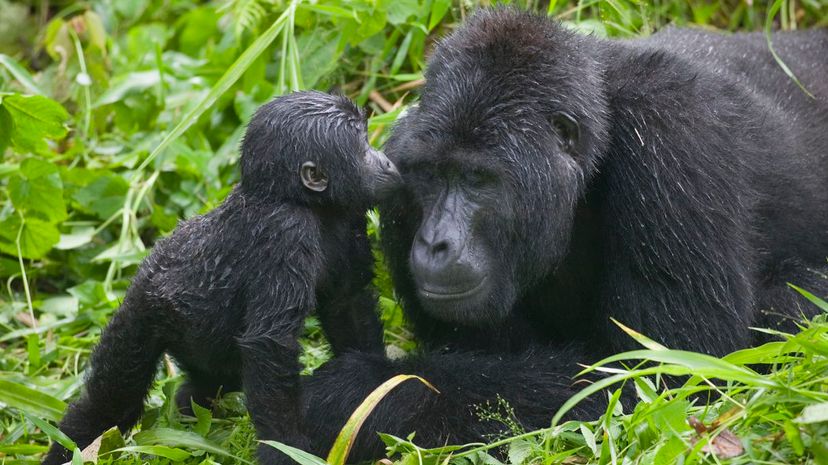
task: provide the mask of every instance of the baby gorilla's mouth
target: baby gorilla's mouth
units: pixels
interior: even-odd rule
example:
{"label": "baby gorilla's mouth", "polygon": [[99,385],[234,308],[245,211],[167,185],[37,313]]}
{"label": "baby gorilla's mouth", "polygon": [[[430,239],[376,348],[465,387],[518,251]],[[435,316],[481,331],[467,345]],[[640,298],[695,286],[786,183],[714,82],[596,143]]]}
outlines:
{"label": "baby gorilla's mouth", "polygon": [[439,289],[431,287],[425,285],[419,286],[418,293],[424,298],[434,300],[455,300],[467,298],[476,294],[485,286],[488,277],[484,275],[476,284],[461,290],[445,288]]}

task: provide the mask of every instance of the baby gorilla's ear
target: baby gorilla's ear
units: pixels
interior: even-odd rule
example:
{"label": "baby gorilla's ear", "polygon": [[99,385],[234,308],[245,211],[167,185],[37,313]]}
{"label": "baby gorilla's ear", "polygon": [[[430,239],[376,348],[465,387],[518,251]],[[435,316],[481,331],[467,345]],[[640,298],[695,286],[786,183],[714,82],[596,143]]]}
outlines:
{"label": "baby gorilla's ear", "polygon": [[328,187],[328,176],[321,169],[317,167],[315,163],[307,160],[301,167],[300,174],[303,185],[309,190],[317,192],[323,192]]}

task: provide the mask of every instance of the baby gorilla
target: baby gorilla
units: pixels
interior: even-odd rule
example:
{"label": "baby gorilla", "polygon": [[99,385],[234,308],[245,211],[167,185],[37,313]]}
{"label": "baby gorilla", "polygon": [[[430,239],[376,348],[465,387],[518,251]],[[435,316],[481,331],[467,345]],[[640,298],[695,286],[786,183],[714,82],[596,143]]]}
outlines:
{"label": "baby gorilla", "polygon": [[[303,92],[277,98],[259,109],[248,126],[241,150],[241,181],[219,207],[205,215],[181,223],[171,236],[159,242],[138,270],[122,304],[106,328],[92,357],[84,394],[70,406],[59,427],[82,448],[115,424],[124,432],[137,422],[163,352],[173,356],[189,378],[176,396],[180,406],[189,406],[190,399],[205,406],[220,390],[229,391],[243,387],[259,439],[275,439],[299,447],[307,447],[300,412],[298,341],[305,317],[315,308],[335,354],[349,349],[382,353],[381,327],[375,312],[376,300],[370,285],[373,263],[366,234],[365,212],[378,194],[401,180],[395,166],[380,152],[368,146],[365,115],[346,98],[315,92]],[[71,452],[55,442],[43,464],[58,464],[70,459]],[[287,457],[264,445],[258,450],[262,464],[281,462]]]}

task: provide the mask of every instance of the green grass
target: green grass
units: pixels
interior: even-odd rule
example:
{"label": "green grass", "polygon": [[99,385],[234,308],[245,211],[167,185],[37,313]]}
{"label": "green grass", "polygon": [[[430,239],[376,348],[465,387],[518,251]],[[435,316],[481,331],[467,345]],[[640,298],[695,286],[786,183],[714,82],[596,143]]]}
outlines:
{"label": "green grass", "polygon": [[[237,180],[237,149],[243,126],[255,108],[273,96],[294,89],[340,90],[371,110],[371,142],[381,145],[394,118],[416,99],[428,49],[483,2],[440,0],[235,1],[210,3],[182,0],[44,1],[27,3],[0,1],[0,283],[0,464],[36,463],[51,439],[60,438],[54,426],[66,404],[78,394],[87,357],[124,293],[138,264],[155,241],[171,231],[179,220],[215,208]],[[539,432],[523,432],[510,420],[508,405],[494,405],[485,415],[501,419],[514,436],[491,445],[423,451],[407,440],[386,438],[401,462],[495,463],[485,451],[495,448],[512,463],[654,463],[718,461],[700,451],[704,443],[686,421],[693,414],[708,426],[717,421],[742,440],[746,453],[726,463],[826,463],[826,409],[826,323],[823,315],[785,342],[745,351],[720,361],[691,354],[664,351],[648,342],[651,351],[634,355],[666,362],[639,367],[630,359],[631,372],[611,374],[634,385],[642,402],[624,415],[615,406],[605,417],[589,423],[564,423]],[[762,30],[768,25],[785,29],[828,25],[828,3],[820,0],[781,1],[640,1],[618,0],[547,1],[515,1],[518,6],[548,13],[572,26],[601,36],[626,37],[645,35],[667,24],[735,30]],[[160,369],[142,424],[121,443],[120,435],[108,433],[100,448],[98,463],[246,463],[252,460],[255,438],[239,394],[226,395],[215,413],[201,411],[197,419],[178,415],[168,401],[181,376],[167,363]],[[377,280],[388,345],[403,353],[416,348],[395,299],[379,253]],[[331,355],[317,322],[310,319],[302,342],[305,373],[310,373]],[[661,390],[660,375],[689,372],[701,376],[682,388]],[[744,364],[773,363],[770,373],[756,373]],[[377,216],[371,213],[370,234],[376,239]],[[708,406],[699,393],[717,392]]]}

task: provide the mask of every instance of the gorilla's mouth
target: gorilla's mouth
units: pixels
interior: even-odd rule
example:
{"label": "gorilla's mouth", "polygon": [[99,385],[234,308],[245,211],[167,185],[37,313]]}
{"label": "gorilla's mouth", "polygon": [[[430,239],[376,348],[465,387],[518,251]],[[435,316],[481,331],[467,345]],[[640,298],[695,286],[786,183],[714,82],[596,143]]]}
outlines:
{"label": "gorilla's mouth", "polygon": [[487,282],[489,276],[483,275],[479,282],[463,290],[449,289],[441,289],[429,288],[428,286],[424,285],[419,286],[418,291],[420,295],[424,298],[432,300],[454,300],[465,299],[475,295],[483,289]]}

